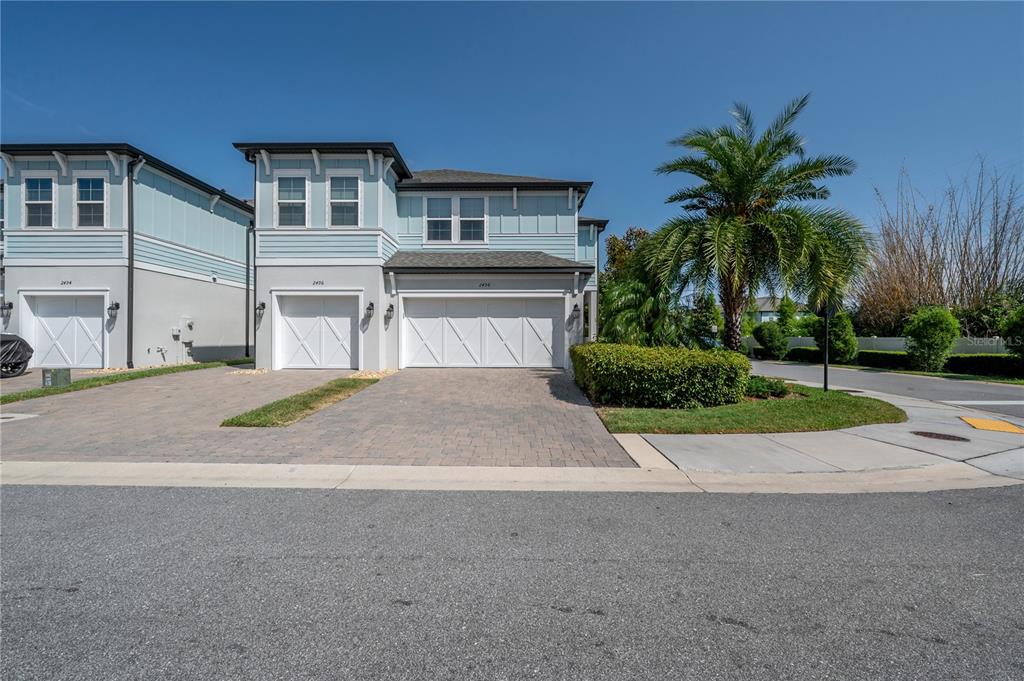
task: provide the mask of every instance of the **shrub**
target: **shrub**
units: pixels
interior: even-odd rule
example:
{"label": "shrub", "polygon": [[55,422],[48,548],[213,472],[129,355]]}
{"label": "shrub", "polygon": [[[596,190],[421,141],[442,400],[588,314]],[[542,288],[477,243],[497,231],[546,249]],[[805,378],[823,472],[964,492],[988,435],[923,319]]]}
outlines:
{"label": "shrub", "polygon": [[857,356],[856,363],[861,366],[885,369],[907,369],[911,368],[908,352],[899,351],[860,350]]}
{"label": "shrub", "polygon": [[[858,348],[857,341],[850,318],[845,312],[838,312],[831,317],[829,324],[829,342],[828,347],[830,363],[852,363],[857,356]],[[813,334],[818,348],[823,348],[825,344],[825,319],[817,318],[813,328]]]}
{"label": "shrub", "polygon": [[572,346],[570,353],[577,384],[595,403],[629,407],[670,408],[687,408],[735,403],[743,398],[750,370],[749,361],[741,354],[725,350],[695,350],[671,347],[647,347],[602,343],[588,343]]}
{"label": "shrub", "polygon": [[816,347],[794,347],[786,353],[785,360],[810,363],[820,363],[824,360],[821,350]]}
{"label": "shrub", "polygon": [[782,331],[783,335],[792,335],[795,327],[796,317],[798,309],[794,301],[787,295],[783,296],[779,304],[777,321]]}
{"label": "shrub", "polygon": [[800,337],[812,337],[814,334],[814,329],[817,322],[817,317],[811,314],[807,314],[797,318],[791,327],[789,335]]}
{"label": "shrub", "polygon": [[746,392],[746,396],[761,399],[766,399],[770,397],[784,397],[790,392],[785,382],[781,379],[761,376],[751,376],[747,383]]}
{"label": "shrub", "polygon": [[945,372],[958,373],[986,376],[997,376],[1013,378],[1024,378],[1024,357],[1007,354],[963,354],[951,355],[946,359]]}
{"label": "shrub", "polygon": [[920,308],[913,314],[904,329],[904,334],[907,338],[907,349],[912,367],[919,370],[935,372],[941,371],[952,348],[960,332],[959,324],[954,316],[945,308],[934,306]]}
{"label": "shrub", "polygon": [[1010,312],[1002,327],[1002,335],[1004,339],[1008,350],[1024,360],[1024,306],[1020,306]]}
{"label": "shrub", "polygon": [[756,325],[753,330],[753,335],[755,339],[764,349],[770,358],[777,359],[781,359],[786,353],[788,346],[788,340],[784,333],[780,324],[773,321],[769,321]]}

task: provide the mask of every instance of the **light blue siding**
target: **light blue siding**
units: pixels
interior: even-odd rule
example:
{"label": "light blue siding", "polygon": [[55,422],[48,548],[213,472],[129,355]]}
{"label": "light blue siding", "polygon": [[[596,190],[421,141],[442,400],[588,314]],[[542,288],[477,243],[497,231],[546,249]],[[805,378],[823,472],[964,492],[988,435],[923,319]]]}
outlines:
{"label": "light blue siding", "polygon": [[214,276],[218,279],[241,283],[245,282],[245,268],[244,263],[229,262],[189,249],[178,248],[171,244],[138,236],[135,241],[135,259],[141,263],[148,263],[204,276]]}
{"label": "light blue siding", "polygon": [[382,256],[385,261],[393,256],[399,249],[399,245],[387,238],[382,238],[381,245]]}
{"label": "light blue siding", "polygon": [[[423,231],[423,200],[421,195],[399,195],[397,197],[397,232],[399,236],[415,236],[421,240]],[[407,240],[403,239],[403,248]]]}
{"label": "light blue siding", "polygon": [[261,159],[257,156],[257,189],[259,208],[256,223],[259,228],[270,228],[274,226],[274,202],[276,198],[273,179],[273,171],[300,170],[308,173],[310,181],[307,199],[309,203],[309,228],[322,229],[327,226],[327,171],[333,169],[357,169],[363,172],[363,195],[361,199],[364,228],[379,228],[378,203],[379,172],[369,176],[369,164],[367,158],[347,158],[339,159],[323,158],[321,162],[321,174],[316,173],[312,156],[308,158],[271,158],[271,174],[266,173]]}
{"label": "light blue siding", "polygon": [[135,232],[217,256],[241,262],[245,261],[245,241],[250,216],[220,200],[210,212],[211,197],[171,178],[143,167],[139,173],[134,190]]}
{"label": "light blue siding", "polygon": [[490,250],[506,251],[510,250],[519,251],[540,251],[555,256],[571,260],[575,260],[575,240],[572,234],[557,234],[530,236],[515,236],[496,234],[490,234]]}
{"label": "light blue siding", "polygon": [[329,231],[301,234],[280,234],[265,230],[258,234],[258,258],[329,258],[350,257],[355,258],[378,257],[378,234],[362,233],[358,231],[340,232]]}
{"label": "light blue siding", "polygon": [[397,193],[394,174],[389,171],[386,175],[383,185],[383,204],[382,225],[383,230],[395,237],[398,233],[398,225],[399,221],[397,203]]}
{"label": "light blue siding", "polygon": [[66,176],[61,174],[60,166],[55,160],[47,161],[36,161],[16,160],[14,164],[14,176],[7,181],[5,190],[8,207],[8,218],[4,229],[19,229],[23,227],[23,201],[24,195],[23,172],[28,171],[49,171],[56,175],[54,210],[54,229],[74,229],[75,171],[102,171],[106,180],[105,191],[107,222],[104,227],[110,229],[124,229],[124,178],[120,175],[114,175],[112,166],[108,160],[82,160],[68,159],[69,172]]}
{"label": "light blue siding", "polygon": [[60,234],[52,233],[26,232],[5,229],[5,260],[12,261],[18,259],[90,259],[123,258],[127,255],[124,251],[123,233],[68,233]]}
{"label": "light blue siding", "polygon": [[579,229],[578,234],[577,245],[578,261],[596,264],[596,230],[589,226],[586,226]]}

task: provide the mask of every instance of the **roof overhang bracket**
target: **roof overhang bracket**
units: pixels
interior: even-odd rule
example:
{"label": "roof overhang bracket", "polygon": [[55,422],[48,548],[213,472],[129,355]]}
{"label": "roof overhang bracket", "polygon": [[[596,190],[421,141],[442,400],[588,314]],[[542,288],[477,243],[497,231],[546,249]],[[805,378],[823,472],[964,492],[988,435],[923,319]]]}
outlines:
{"label": "roof overhang bracket", "polygon": [[513,186],[512,191],[512,206],[513,210],[517,210],[517,188]]}
{"label": "roof overhang bracket", "polygon": [[58,151],[53,151],[52,154],[60,166],[61,170],[61,175],[67,176],[69,168],[68,165],[68,160],[66,155]]}
{"label": "roof overhang bracket", "polygon": [[122,168],[119,157],[113,151],[107,150],[106,154],[113,168],[114,176],[120,176]]}
{"label": "roof overhang bracket", "polygon": [[382,177],[386,177],[387,172],[391,169],[395,159],[392,157],[388,157],[384,159],[384,164],[382,173]]}
{"label": "roof overhang bracket", "polygon": [[146,159],[141,156],[135,159],[134,166],[134,177],[137,179],[139,175],[139,172],[146,163]]}
{"label": "roof overhang bracket", "polygon": [[213,195],[211,201],[209,209],[211,213],[214,212],[215,207],[222,197],[219,195]]}
{"label": "roof overhang bracket", "polygon": [[567,193],[567,207],[570,211],[574,209],[574,189],[570,188]]}
{"label": "roof overhang bracket", "polygon": [[13,179],[15,168],[14,157],[9,154],[5,153],[0,153],[0,157],[3,160],[5,168],[5,172],[8,179]]}
{"label": "roof overhang bracket", "polygon": [[315,168],[315,173],[320,176],[321,173],[321,157],[320,152],[316,149],[312,149],[311,151]]}
{"label": "roof overhang bracket", "polygon": [[397,296],[398,292],[396,282],[395,274],[392,270],[389,275],[391,286],[391,296]]}
{"label": "roof overhang bracket", "polygon": [[373,151],[371,149],[367,149],[367,156],[369,168],[369,175],[374,177],[375,173],[375,164]]}
{"label": "roof overhang bracket", "polygon": [[265,174],[270,175],[271,171],[270,166],[270,156],[269,152],[265,149],[260,149],[259,153],[264,165],[264,170]]}

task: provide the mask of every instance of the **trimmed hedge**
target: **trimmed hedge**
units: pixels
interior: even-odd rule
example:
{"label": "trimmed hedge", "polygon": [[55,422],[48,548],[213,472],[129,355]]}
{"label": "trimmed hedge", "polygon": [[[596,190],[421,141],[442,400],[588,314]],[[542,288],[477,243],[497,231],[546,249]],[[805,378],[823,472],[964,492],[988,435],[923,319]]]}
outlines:
{"label": "trimmed hedge", "polygon": [[768,321],[755,326],[752,333],[754,338],[771,359],[779,359],[786,355],[788,344],[788,339],[784,333],[780,324],[773,321]]}
{"label": "trimmed hedge", "polygon": [[628,407],[663,408],[692,408],[737,403],[744,397],[750,370],[750,363],[744,355],[726,350],[696,350],[672,347],[648,347],[603,343],[588,343],[573,346],[570,351],[576,382],[592,401],[598,404]]}
{"label": "trimmed hedge", "polygon": [[784,397],[789,393],[789,389],[784,381],[777,378],[754,375],[749,378],[746,389],[746,396],[761,399],[766,399],[770,397],[774,397],[779,398]]}
{"label": "trimmed hedge", "polygon": [[952,355],[948,357],[945,366],[945,371],[953,373],[959,373],[975,375],[1000,376],[1012,378],[1024,378],[1024,358],[1009,354],[982,354],[964,354]]}
{"label": "trimmed hedge", "polygon": [[816,347],[794,347],[787,352],[785,359],[791,361],[814,363],[821,363],[823,360],[823,353]]}
{"label": "trimmed hedge", "polygon": [[911,369],[910,359],[907,352],[903,351],[893,351],[863,350],[858,353],[855,363],[861,366],[885,369]]}

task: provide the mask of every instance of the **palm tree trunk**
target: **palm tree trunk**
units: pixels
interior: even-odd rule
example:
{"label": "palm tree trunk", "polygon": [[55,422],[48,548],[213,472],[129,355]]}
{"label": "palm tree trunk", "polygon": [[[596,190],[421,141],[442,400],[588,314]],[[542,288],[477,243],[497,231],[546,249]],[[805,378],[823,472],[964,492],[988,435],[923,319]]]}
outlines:
{"label": "palm tree trunk", "polygon": [[726,348],[738,352],[742,351],[742,319],[746,305],[746,294],[741,290],[737,290],[728,276],[722,276],[719,280],[719,290],[724,322],[723,343]]}

